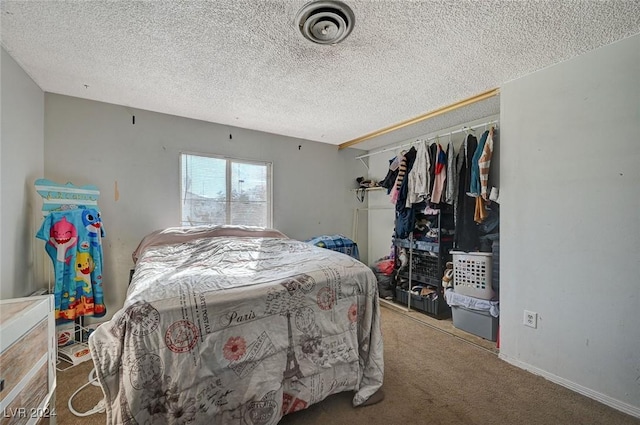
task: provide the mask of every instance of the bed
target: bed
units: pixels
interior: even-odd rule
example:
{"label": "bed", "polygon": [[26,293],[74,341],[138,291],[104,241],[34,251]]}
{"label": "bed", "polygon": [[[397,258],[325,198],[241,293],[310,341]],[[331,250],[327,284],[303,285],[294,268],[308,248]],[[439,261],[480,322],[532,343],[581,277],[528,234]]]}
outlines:
{"label": "bed", "polygon": [[89,343],[98,379],[105,396],[107,424],[230,424],[269,425],[278,423],[282,416],[305,408],[335,393],[354,390],[353,406],[363,405],[380,390],[383,380],[383,351],[376,279],[369,267],[347,255],[288,238],[275,230],[228,226],[195,228],[170,228],[147,235],[133,254],[135,268],[123,308],[91,334]]}

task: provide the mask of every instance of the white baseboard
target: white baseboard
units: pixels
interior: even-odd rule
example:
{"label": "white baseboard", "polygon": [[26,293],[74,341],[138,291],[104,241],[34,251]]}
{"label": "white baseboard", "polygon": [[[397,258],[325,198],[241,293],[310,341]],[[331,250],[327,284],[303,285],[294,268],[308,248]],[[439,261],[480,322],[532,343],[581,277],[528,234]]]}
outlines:
{"label": "white baseboard", "polygon": [[499,358],[515,366],[535,374],[543,377],[548,380],[567,388],[573,391],[586,396],[627,414],[640,418],[640,407],[631,405],[598,392],[538,368],[531,365],[509,357],[500,352]]}

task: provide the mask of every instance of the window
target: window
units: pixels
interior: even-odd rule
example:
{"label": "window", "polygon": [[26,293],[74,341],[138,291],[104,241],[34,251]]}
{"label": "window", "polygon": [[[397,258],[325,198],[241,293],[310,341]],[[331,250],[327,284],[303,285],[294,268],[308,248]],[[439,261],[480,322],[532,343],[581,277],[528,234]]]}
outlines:
{"label": "window", "polygon": [[222,225],[226,224],[268,227],[272,227],[271,163],[239,160],[227,158],[182,153],[181,158],[181,220],[183,226],[193,226],[205,224]]}

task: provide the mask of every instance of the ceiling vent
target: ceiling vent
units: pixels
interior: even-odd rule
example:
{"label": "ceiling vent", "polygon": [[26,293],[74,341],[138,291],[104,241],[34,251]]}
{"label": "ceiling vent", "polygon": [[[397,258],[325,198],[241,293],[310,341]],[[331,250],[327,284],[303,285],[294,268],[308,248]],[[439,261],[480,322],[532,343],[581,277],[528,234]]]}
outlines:
{"label": "ceiling vent", "polygon": [[296,23],[303,36],[314,43],[335,45],[345,39],[351,32],[355,23],[355,18],[352,10],[345,4],[339,1],[316,1],[307,4],[301,9],[296,18]]}

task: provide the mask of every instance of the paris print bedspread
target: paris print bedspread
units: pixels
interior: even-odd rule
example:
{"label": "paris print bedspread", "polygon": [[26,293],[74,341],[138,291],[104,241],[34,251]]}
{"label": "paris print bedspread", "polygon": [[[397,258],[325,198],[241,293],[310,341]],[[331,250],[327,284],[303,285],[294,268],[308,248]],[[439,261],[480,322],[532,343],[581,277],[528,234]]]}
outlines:
{"label": "paris print bedspread", "polygon": [[369,267],[346,255],[290,239],[242,237],[213,237],[177,244],[151,247],[144,251],[137,263],[124,306],[110,321],[98,327],[89,340],[92,356],[107,405],[107,424],[230,424],[269,425],[278,423],[283,415],[306,408],[332,394],[344,391],[354,391],[353,406],[359,405],[380,388],[383,381],[383,351],[376,280]]}

